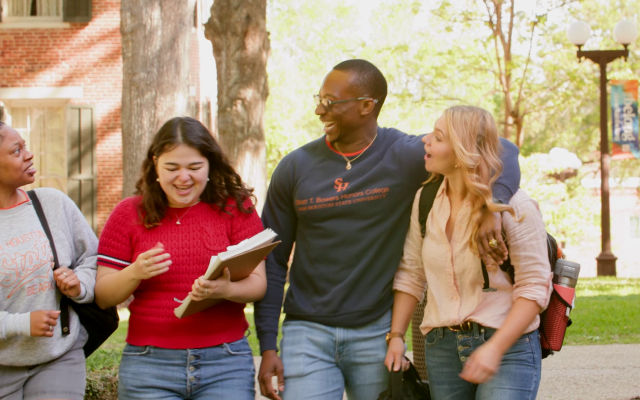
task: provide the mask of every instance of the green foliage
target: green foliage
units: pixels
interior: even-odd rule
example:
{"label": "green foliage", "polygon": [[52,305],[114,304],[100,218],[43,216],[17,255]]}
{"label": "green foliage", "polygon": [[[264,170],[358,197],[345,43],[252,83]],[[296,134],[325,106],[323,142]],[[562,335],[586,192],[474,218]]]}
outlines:
{"label": "green foliage", "polygon": [[[427,133],[443,109],[453,104],[466,103],[481,106],[493,112],[499,122],[503,119],[504,95],[501,91],[496,73],[495,47],[487,23],[487,9],[481,0],[440,0],[431,2],[386,0],[358,1],[354,0],[301,2],[292,0],[269,0],[267,21],[272,47],[268,66],[270,93],[265,112],[269,177],[278,160],[295,148],[323,134],[315,113],[312,94],[317,92],[326,73],[338,62],[353,57],[369,59],[381,69],[389,82],[389,94],[379,119],[380,125],[396,127],[410,133]],[[521,104],[525,113],[524,136],[521,154],[546,153],[553,147],[563,147],[578,155],[583,162],[597,162],[599,142],[599,68],[588,60],[578,63],[575,47],[566,38],[567,23],[575,19],[590,21],[593,33],[584,49],[620,47],[612,39],[613,26],[623,16],[633,16],[640,7],[640,0],[617,2],[616,8],[599,0],[542,0],[534,3],[524,0],[516,0],[516,19],[511,67],[514,91],[519,89],[527,59],[532,23],[535,28],[525,83],[522,87]],[[636,49],[632,46],[629,61],[617,60],[608,66],[608,78],[625,79],[634,78],[640,64]],[[625,164],[614,161],[612,174],[636,174],[640,168],[636,160]]]}
{"label": "green foliage", "polygon": [[393,126],[412,133],[422,133],[431,129],[439,114],[447,105],[485,96],[487,89],[481,71],[487,65],[474,48],[472,43],[468,43],[469,54],[475,66],[462,74],[466,80],[462,86],[457,75],[466,65],[448,43],[456,42],[460,33],[450,30],[451,24],[431,14],[429,5],[414,0],[409,7],[400,1],[378,0],[365,3],[351,0],[339,3],[329,1],[299,2],[289,1],[268,2],[268,24],[272,46],[268,67],[270,94],[265,111],[265,129],[267,140],[269,175],[282,156],[302,144],[323,134],[315,113],[312,95],[318,91],[325,75],[336,63],[349,58],[366,58],[381,68],[389,83],[389,94],[379,119],[381,126]]}
{"label": "green foliage", "polygon": [[105,368],[89,370],[87,372],[87,382],[84,400],[117,400],[117,393],[118,387],[117,378],[118,363],[105,364]]}
{"label": "green foliage", "polygon": [[[600,212],[599,203],[593,200],[587,189],[581,185],[582,173],[562,181],[556,179],[551,175],[561,171],[553,167],[548,154],[535,153],[527,157],[520,157],[519,161],[522,173],[521,186],[525,192],[539,203],[547,231],[553,235],[558,241],[575,244],[579,243],[582,238],[595,236],[599,235],[599,218]],[[580,207],[575,206],[580,203]]]}
{"label": "green foliage", "polygon": [[632,177],[640,177],[640,162],[635,158],[633,159],[617,160],[613,163],[612,168],[612,175],[618,179],[622,179]]}
{"label": "green foliage", "polygon": [[[312,139],[322,135],[322,128],[314,114],[313,94],[317,93],[325,74],[336,64],[344,59],[354,57],[365,46],[364,21],[359,16],[361,11],[356,7],[338,2],[323,2],[269,1],[267,12],[267,26],[270,33],[271,49],[268,65],[268,70],[270,93],[265,110],[265,124],[268,172],[269,177],[278,161],[287,153]],[[360,32],[360,35],[346,34],[354,31]],[[356,21],[359,26],[351,26],[351,21]]]}
{"label": "green foliage", "polygon": [[123,315],[129,316],[127,312],[121,313],[121,321],[118,328],[106,342],[87,359],[87,383],[85,393],[85,400],[117,400],[117,378],[118,368],[121,357],[121,353],[125,343],[125,339],[128,326],[128,320],[122,320]]}

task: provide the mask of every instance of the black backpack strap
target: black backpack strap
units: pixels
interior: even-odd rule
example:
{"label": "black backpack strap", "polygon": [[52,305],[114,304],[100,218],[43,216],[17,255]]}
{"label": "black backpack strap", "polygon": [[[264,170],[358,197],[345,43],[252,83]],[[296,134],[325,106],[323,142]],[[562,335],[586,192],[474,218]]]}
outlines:
{"label": "black backpack strap", "polygon": [[54,243],[51,232],[50,230],[39,199],[36,194],[33,190],[29,190],[27,193],[31,201],[35,211],[43,228],[46,235],[49,241],[51,249],[53,254],[54,262],[54,270],[58,268],[59,266],[56,249]]}
{"label": "black backpack strap", "polygon": [[549,262],[551,267],[552,272],[554,270],[556,261],[561,257],[561,250],[559,250],[559,247],[555,238],[547,232],[547,246]]}
{"label": "black backpack strap", "polygon": [[[29,190],[27,194],[31,201],[35,211],[46,235],[49,241],[53,256],[54,265],[53,270],[59,268],[59,264],[56,250],[52,235],[47,221],[43,211],[42,206],[34,190]],[[60,305],[60,316],[62,335],[65,336],[69,334],[69,316],[67,298],[66,296],[62,295]]]}
{"label": "black backpack strap", "polygon": [[483,292],[493,292],[497,290],[497,289],[490,287],[489,280],[488,272],[485,264],[483,260],[481,260],[481,267],[483,278]]}
{"label": "black backpack strap", "polygon": [[421,193],[419,199],[419,213],[418,217],[420,225],[422,238],[424,238],[426,234],[426,221],[429,213],[433,205],[436,195],[441,184],[443,180],[442,176],[435,179],[430,181],[429,181],[423,185]]}

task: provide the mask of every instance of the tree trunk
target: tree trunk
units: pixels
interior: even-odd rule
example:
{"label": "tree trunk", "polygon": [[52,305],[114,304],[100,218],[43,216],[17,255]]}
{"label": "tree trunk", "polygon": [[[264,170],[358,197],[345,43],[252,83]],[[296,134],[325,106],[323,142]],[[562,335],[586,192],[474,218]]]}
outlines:
{"label": "tree trunk", "polygon": [[263,123],[264,107],[268,92],[266,65],[270,47],[270,43],[266,27],[266,0],[215,0],[211,10],[211,17],[205,25],[205,37],[212,42],[217,71],[218,105],[217,131],[220,142],[236,170],[247,184],[254,188],[258,203],[258,209],[262,207],[266,191],[266,154]]}
{"label": "tree trunk", "polygon": [[520,114],[516,120],[515,121],[516,133],[516,137],[515,144],[520,148],[522,147],[524,140],[524,115]]}
{"label": "tree trunk", "polygon": [[152,137],[163,123],[174,116],[189,115],[189,42],[194,24],[194,14],[195,0],[121,0],[121,25],[123,69],[122,117],[123,167],[123,196],[131,195],[135,189],[135,184],[139,177],[142,161],[145,157]]}
{"label": "tree trunk", "polygon": [[487,24],[490,30],[494,45],[496,64],[495,72],[503,97],[503,105],[504,115],[502,136],[511,140],[512,129],[515,129],[515,142],[518,147],[522,146],[524,139],[524,120],[527,113],[523,91],[528,82],[526,77],[531,59],[535,29],[538,23],[545,14],[541,13],[537,15],[536,20],[530,22],[531,29],[528,41],[528,53],[525,59],[525,67],[520,78],[513,78],[513,59],[512,55],[513,35],[513,30],[516,23],[516,13],[515,6],[516,0],[483,0],[487,13]]}

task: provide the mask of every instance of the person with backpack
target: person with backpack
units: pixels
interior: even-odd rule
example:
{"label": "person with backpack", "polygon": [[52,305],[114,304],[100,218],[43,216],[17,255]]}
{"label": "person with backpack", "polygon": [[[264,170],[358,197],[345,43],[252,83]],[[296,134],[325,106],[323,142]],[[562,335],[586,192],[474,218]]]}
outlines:
{"label": "person with backpack", "polygon": [[[97,238],[81,212],[70,198],[58,190],[51,188],[38,188],[28,193],[21,187],[34,183],[36,171],[33,154],[27,149],[25,141],[16,130],[0,121],[0,363],[0,399],[44,398],[67,399],[83,399],[85,391],[85,357],[83,349],[88,336],[72,307],[68,307],[68,321],[63,321],[60,304],[62,295],[77,303],[89,303],[93,302],[96,267]],[[47,233],[35,208],[36,201],[40,201],[52,240],[56,243],[55,251],[51,248]],[[58,261],[59,267],[54,269],[54,256]],[[35,201],[30,197],[37,194]]]}
{"label": "person with backpack", "polygon": [[[262,356],[258,377],[262,394],[272,400],[325,399],[342,399],[344,391],[351,400],[373,400],[386,388],[389,374],[383,363],[386,353],[386,337],[389,332],[393,298],[392,285],[408,226],[412,197],[427,177],[424,167],[424,150],[419,136],[409,135],[396,129],[378,126],[378,117],[387,95],[387,82],[380,70],[368,60],[350,59],[339,63],[327,74],[315,97],[315,112],[323,126],[322,135],[290,153],[281,160],[272,175],[262,215],[264,224],[275,231],[282,242],[266,259],[268,289],[264,299],[256,303],[254,315]],[[517,147],[505,141],[505,171],[495,189],[495,196],[506,202],[517,190],[520,173],[517,161]],[[487,242],[500,233],[500,225],[487,213],[490,226],[481,237]],[[278,353],[279,319],[283,305],[286,317],[282,325],[282,339]]]}
{"label": "person with backpack", "polygon": [[[217,141],[203,124],[191,117],[176,117],[166,121],[153,138],[143,162],[141,174],[136,186],[137,194],[120,201],[109,217],[99,239],[96,302],[103,307],[119,304],[134,295],[129,307],[130,315],[127,336],[119,370],[118,396],[119,400],[172,398],[253,400],[255,396],[253,357],[245,333],[248,327],[244,312],[245,303],[261,299],[266,289],[264,261],[246,278],[232,282],[227,268],[218,279],[206,281],[203,277],[211,257],[262,231],[263,227],[254,205],[252,192],[233,168]],[[180,319],[175,316],[174,309],[187,294],[194,300],[221,299],[219,303],[199,312]]]}
{"label": "person with backpack", "polygon": [[[443,178],[426,221],[426,233],[423,240],[419,219],[420,191],[416,194],[413,205],[409,231],[405,240],[403,256],[393,282],[394,296],[391,331],[400,333],[389,341],[385,365],[396,370],[401,367],[405,346],[399,336],[404,334],[416,305],[426,291],[427,298],[421,330],[425,337],[425,359],[432,399],[492,399],[535,400],[539,384],[541,369],[541,352],[538,334],[539,314],[547,306],[551,290],[552,276],[547,255],[547,235],[537,203],[519,189],[507,204],[498,204],[492,200],[491,188],[502,169],[499,139],[494,119],[485,109],[469,106],[455,106],[445,110],[435,124],[433,132],[425,136],[425,169],[432,174],[430,179]],[[502,212],[502,226],[514,271],[514,282],[494,261],[480,258],[475,238],[482,212],[487,209],[493,212]]]}

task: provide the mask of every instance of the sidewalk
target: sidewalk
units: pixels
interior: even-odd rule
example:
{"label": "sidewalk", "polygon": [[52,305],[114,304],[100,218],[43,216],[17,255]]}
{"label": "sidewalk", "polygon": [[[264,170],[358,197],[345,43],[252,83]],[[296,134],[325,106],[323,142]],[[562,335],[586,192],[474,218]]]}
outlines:
{"label": "sidewalk", "polygon": [[621,400],[640,399],[640,344],[615,344],[611,345],[564,346],[562,351],[543,360],[542,371],[542,379],[538,396],[538,400],[591,400]]}
{"label": "sidewalk", "polygon": [[[640,400],[640,344],[614,344],[611,345],[564,346],[562,351],[543,360],[542,367],[542,378],[537,400]],[[259,394],[259,388],[256,384],[256,399],[267,399]],[[256,373],[259,367],[260,358],[255,356]]]}

